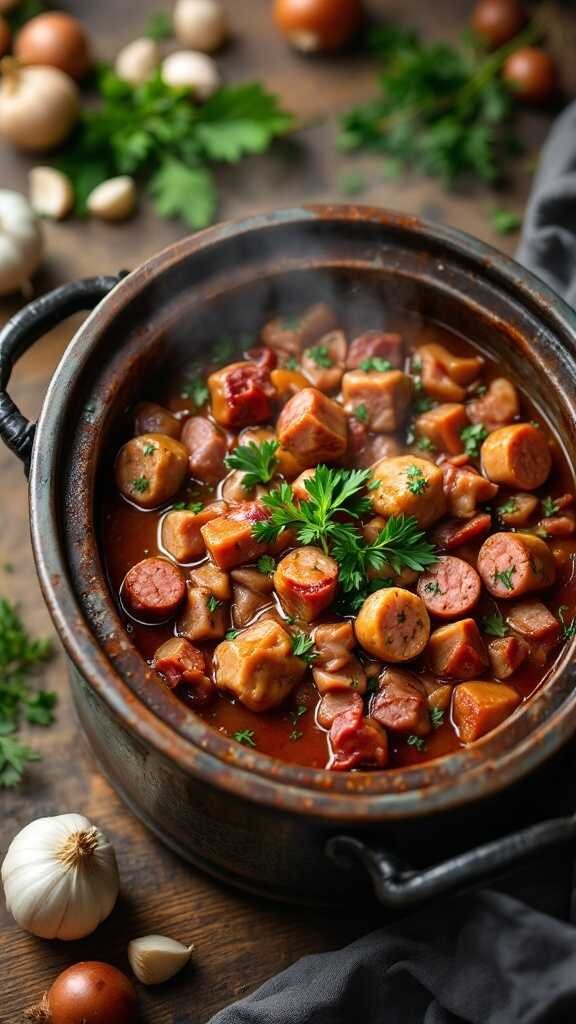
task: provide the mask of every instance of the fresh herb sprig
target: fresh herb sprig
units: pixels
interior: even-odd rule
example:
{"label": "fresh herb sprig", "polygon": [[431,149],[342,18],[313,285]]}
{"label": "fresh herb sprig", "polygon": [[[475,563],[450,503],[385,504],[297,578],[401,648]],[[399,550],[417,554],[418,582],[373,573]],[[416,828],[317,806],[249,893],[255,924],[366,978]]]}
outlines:
{"label": "fresh herb sprig", "polygon": [[173,88],[165,84],[158,72],[142,85],[133,86],[122,80],[107,66],[101,69],[96,81],[101,104],[84,112],[76,131],[62,152],[56,165],[71,178],[75,193],[77,214],[85,215],[88,195],[97,185],[112,176],[128,174],[142,179],[154,201],[156,210],[160,217],[180,217],[191,229],[206,227],[214,218],[217,202],[216,184],[210,166],[216,163],[238,163],[245,155],[263,153],[275,138],[292,128],[292,116],[282,109],[276,96],[268,92],[257,82],[221,88],[201,106],[190,102],[190,90]]}
{"label": "fresh herb sprig", "polygon": [[464,450],[470,457],[477,458],[480,454],[480,447],[488,435],[486,428],[481,422],[477,424],[472,424],[463,428],[460,432],[460,437],[464,445]]}
{"label": "fresh herb sprig", "polygon": [[484,633],[488,635],[500,638],[504,638],[510,633],[503,616],[496,607],[493,612],[484,616],[481,621],[481,625]]}
{"label": "fresh herb sprig", "polygon": [[226,467],[244,472],[243,483],[244,488],[249,490],[260,484],[265,485],[271,481],[278,466],[277,452],[279,448],[279,442],[272,440],[266,440],[258,444],[252,441],[245,445],[240,445],[227,455],[224,460]]}
{"label": "fresh herb sprig", "polygon": [[308,665],[312,665],[318,656],[317,650],[315,649],[313,637],[305,633],[299,632],[292,635],[292,650],[294,655],[303,659]]}
{"label": "fresh herb sprig", "polygon": [[568,606],[563,605],[558,608],[558,613],[562,627],[561,639],[566,640],[572,640],[576,635],[576,615],[569,621],[565,620],[565,615],[568,610]]}

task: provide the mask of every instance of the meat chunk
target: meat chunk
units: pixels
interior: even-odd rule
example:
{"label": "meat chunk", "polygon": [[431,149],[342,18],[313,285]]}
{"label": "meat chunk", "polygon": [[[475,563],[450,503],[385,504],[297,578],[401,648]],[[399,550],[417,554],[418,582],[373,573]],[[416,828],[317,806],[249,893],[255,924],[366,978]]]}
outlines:
{"label": "meat chunk", "polygon": [[185,686],[187,701],[198,706],[204,706],[212,700],[216,692],[215,686],[206,674],[204,655],[186,639],[174,637],[167,641],[156,650],[152,663],[153,667],[164,679],[170,688]]}
{"label": "meat chunk", "polygon": [[316,721],[319,726],[328,731],[337,717],[347,711],[351,711],[359,715],[363,713],[363,703],[362,698],[358,693],[348,689],[325,693],[317,706],[316,713]]}
{"label": "meat chunk", "polygon": [[342,406],[314,388],[306,388],[294,395],[284,407],[278,419],[277,428],[278,437],[283,447],[293,454],[302,463],[302,467],[315,466],[321,462],[335,462],[343,456],[347,447],[347,426],[346,415]]}
{"label": "meat chunk", "polygon": [[127,442],[120,450],[115,465],[115,478],[118,489],[127,499],[142,508],[149,509],[158,507],[169,501],[176,495],[183,483],[188,469],[188,454],[183,444],[173,438],[159,434],[152,433],[141,435]]}
{"label": "meat chunk", "polygon": [[278,317],[271,320],[262,329],[261,336],[263,343],[275,351],[289,355],[299,355],[305,345],[310,345],[323,335],[336,328],[336,318],[332,310],[325,303],[317,303],[304,312],[301,316]]}
{"label": "meat chunk", "polygon": [[337,330],[321,337],[317,344],[303,351],[301,362],[302,370],[312,385],[321,391],[329,393],[338,390],[343,374],[347,348],[346,337],[342,331]]}
{"label": "meat chunk", "polygon": [[273,582],[272,578],[252,568],[248,568],[232,570],[233,592],[232,616],[235,627],[243,627],[249,624],[258,612],[271,605],[272,600]]}
{"label": "meat chunk", "polygon": [[212,559],[222,569],[226,570],[258,557],[266,552],[267,546],[254,538],[252,530],[255,523],[269,518],[270,513],[259,501],[241,503],[231,509],[225,514],[214,519],[202,526],[201,531],[206,547]]}
{"label": "meat chunk", "polygon": [[513,688],[502,683],[474,681],[460,684],[455,688],[453,700],[453,719],[460,738],[464,743],[470,743],[491,731],[504,721],[520,704],[521,698]]}
{"label": "meat chunk", "polygon": [[545,436],[540,430],[529,423],[521,423],[502,427],[492,432],[482,445],[481,456],[483,471],[491,481],[525,491],[534,490],[543,484],[549,475],[552,465],[551,452]]}
{"label": "meat chunk", "polygon": [[474,568],[462,559],[453,556],[445,555],[439,557],[436,563],[420,576],[417,587],[417,593],[422,599],[429,613],[443,619],[461,618],[469,615],[480,599],[481,591],[480,577]]}
{"label": "meat chunk", "polygon": [[331,670],[313,665],[312,674],[318,691],[322,694],[326,693],[351,690],[362,695],[366,692],[367,684],[366,674],[359,660],[351,655],[347,662],[338,669]]}
{"label": "meat chunk", "polygon": [[306,673],[306,662],[293,654],[290,634],[278,622],[261,620],[246,629],[234,639],[219,644],[214,654],[215,680],[218,687],[234,694],[243,705],[256,712],[266,711],[282,703]]}
{"label": "meat chunk", "polygon": [[375,511],[386,518],[400,515],[415,516],[420,526],[426,528],[446,513],[446,500],[443,487],[443,475],[441,469],[426,460],[407,455],[381,459],[373,468],[373,476],[380,486],[370,493]]}
{"label": "meat chunk", "polygon": [[416,675],[406,670],[385,668],[379,678],[379,689],[370,701],[370,716],[390,731],[425,736],[431,731],[431,722],[425,686]]}
{"label": "meat chunk", "polygon": [[390,435],[378,434],[369,434],[366,426],[358,421],[354,416],[349,416],[348,421],[348,431],[349,443],[346,458],[346,465],[355,468],[367,468],[384,458],[397,456],[400,452],[400,446],[396,438]]}
{"label": "meat chunk", "polygon": [[492,672],[497,679],[505,679],[513,675],[525,660],[529,652],[528,644],[523,640],[515,636],[508,636],[491,640],[488,644],[488,651]]}
{"label": "meat chunk", "polygon": [[136,618],[146,622],[156,622],[170,619],[177,611],[185,596],[185,584],[180,570],[166,559],[158,557],[150,557],[139,562],[128,571],[122,584],[121,595],[123,603],[129,612]]}
{"label": "meat chunk", "polygon": [[520,409],[518,394],[513,384],[505,378],[496,378],[490,384],[485,394],[467,403],[467,415],[473,424],[482,423],[487,431],[491,432],[502,426],[513,423],[519,415]]}
{"label": "meat chunk", "polygon": [[444,492],[446,497],[449,514],[457,518],[464,519],[471,518],[476,515],[478,505],[492,500],[498,494],[498,486],[485,478],[472,467],[465,465],[455,465],[447,460],[442,466]]}
{"label": "meat chunk", "polygon": [[346,412],[357,417],[360,410],[368,428],[377,433],[391,433],[399,429],[406,418],[412,395],[412,380],[400,370],[391,370],[387,372],[366,372],[361,369],[345,372],[342,382],[342,391]]}
{"label": "meat chunk", "polygon": [[177,621],[177,635],[192,641],[199,641],[223,638],[227,627],[227,609],[224,603],[216,599],[214,594],[207,587],[190,585],[186,589],[186,603]]}
{"label": "meat chunk", "polygon": [[388,743],[386,734],[380,725],[372,719],[363,717],[355,707],[334,718],[330,731],[330,740],[332,754],[327,766],[331,770],[347,771],[360,766],[384,768],[388,761]]}
{"label": "meat chunk", "polygon": [[428,688],[426,686],[428,703],[430,709],[438,709],[446,712],[449,710],[452,698],[453,684],[449,683],[438,684],[435,679]]}
{"label": "meat chunk", "polygon": [[205,562],[204,564],[190,571],[189,578],[192,584],[207,589],[218,601],[226,601],[230,599],[231,595],[231,589],[229,575],[211,562]]}
{"label": "meat chunk", "polygon": [[362,605],[355,621],[355,630],[358,641],[365,650],[377,657],[389,662],[403,662],[417,657],[425,649],[430,633],[430,622],[424,603],[417,595],[398,587],[391,587],[377,591],[369,596]]}
{"label": "meat chunk", "polygon": [[508,625],[517,633],[533,642],[548,643],[554,643],[558,640],[560,633],[560,623],[544,604],[537,600],[527,600],[518,603],[510,608],[507,618]]}
{"label": "meat chunk", "polygon": [[345,666],[351,657],[356,643],[353,627],[351,621],[342,621],[333,623],[324,623],[316,627],[313,633],[314,645],[317,655],[315,661],[315,666],[321,666],[329,671],[336,671]]}
{"label": "meat chunk", "polygon": [[462,452],[464,447],[461,437],[461,432],[469,423],[464,406],[459,403],[443,403],[419,415],[415,422],[415,431],[418,437],[427,438],[437,450],[453,455]]}
{"label": "meat chunk", "polygon": [[425,392],[431,397],[440,401],[455,402],[462,402],[465,396],[465,386],[475,380],[483,367],[484,361],[480,356],[468,357],[456,357],[440,344],[430,343],[419,347],[416,352],[416,358],[420,364],[422,381]]}
{"label": "meat chunk", "polygon": [[267,346],[256,346],[246,350],[244,354],[246,359],[250,362],[254,362],[263,366],[271,372],[278,366],[278,358],[277,353]]}
{"label": "meat chunk", "polygon": [[272,576],[268,575],[254,567],[243,567],[245,568],[235,569],[230,574],[233,582],[249,589],[256,593],[268,596],[272,594],[274,586]]}
{"label": "meat chunk", "polygon": [[172,510],[162,519],[161,530],[161,542],[164,550],[181,563],[190,563],[202,557],[206,551],[205,543],[201,533],[201,527],[220,515],[218,505],[207,507],[196,513],[189,510]]}
{"label": "meat chunk", "polygon": [[369,330],[360,335],[351,342],[348,352],[346,368],[350,370],[359,368],[366,369],[360,364],[375,358],[380,360],[384,359],[389,363],[391,368],[402,369],[404,365],[404,343],[400,334],[391,332],[385,332],[378,330]]}
{"label": "meat chunk", "polygon": [[207,382],[210,391],[212,413],[217,423],[228,428],[235,428],[268,421],[272,418],[273,402],[276,397],[276,391],[272,383],[269,370],[259,363],[237,362],[224,367],[210,375]]}
{"label": "meat chunk", "polygon": [[440,550],[447,551],[453,550],[474,541],[486,534],[491,529],[492,521],[490,513],[480,513],[467,520],[451,519],[441,524],[433,531],[432,538],[434,543]]}
{"label": "meat chunk", "polygon": [[321,549],[309,545],[292,551],[281,559],[277,566],[274,576],[274,585],[283,607],[288,614],[307,622],[311,622],[332,603],[336,594],[338,577],[338,565],[331,557],[323,553]]}
{"label": "meat chunk", "polygon": [[522,527],[527,525],[539,504],[539,500],[535,495],[527,493],[520,493],[512,495],[496,508],[496,513],[499,521],[506,526],[517,528]]}
{"label": "meat chunk", "polygon": [[135,409],[135,435],[150,434],[159,434],[171,437],[177,440],[180,438],[182,423],[174,414],[162,406],[152,402],[140,402]]}
{"label": "meat chunk", "polygon": [[223,432],[204,416],[193,416],[186,420],[183,427],[181,440],[188,452],[190,473],[194,478],[203,482],[214,483],[221,479],[225,473],[224,458],[227,452],[226,438]]}
{"label": "meat chunk", "polygon": [[435,676],[458,679],[472,679],[483,671],[489,664],[486,648],[475,621],[469,617],[439,628],[432,633],[428,647],[428,655],[431,669]]}
{"label": "meat chunk", "polygon": [[554,583],[556,575],[555,562],[551,551],[545,541],[535,535],[526,533],[494,533],[483,544],[478,555],[477,567],[485,586],[494,597],[510,599],[521,596],[529,592],[545,589]]}
{"label": "meat chunk", "polygon": [[271,381],[277,392],[280,402],[284,404],[299,391],[310,386],[310,382],[309,378],[297,370],[292,370],[282,367],[271,372]]}

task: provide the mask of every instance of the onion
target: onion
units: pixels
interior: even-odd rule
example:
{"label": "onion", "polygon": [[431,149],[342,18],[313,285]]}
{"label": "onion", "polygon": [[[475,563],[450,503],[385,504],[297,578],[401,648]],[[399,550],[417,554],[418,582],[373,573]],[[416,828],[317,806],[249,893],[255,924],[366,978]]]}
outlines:
{"label": "onion", "polygon": [[187,46],[193,50],[210,53],[220,48],[225,41],[228,31],[227,19],[219,0],[177,0],[173,13],[173,22],[177,38]]}
{"label": "onion", "polygon": [[47,150],[60,144],[70,133],[76,121],[79,109],[79,97],[77,88],[73,80],[61,70],[51,67],[21,67],[11,58],[5,58],[0,66],[3,73],[0,85],[0,135],[24,150],[36,151]]}
{"label": "onion", "polygon": [[11,33],[9,25],[5,18],[0,15],[0,57],[2,57],[9,51],[11,40]]}
{"label": "onion", "polygon": [[27,1012],[27,1019],[42,1024],[135,1024],[138,1008],[136,992],[130,980],[118,969],[106,963],[95,961],[85,961],[72,966],[58,976],[40,1004]]}
{"label": "onion", "polygon": [[75,79],[81,79],[90,68],[92,61],[88,38],[82,25],[78,20],[62,12],[47,12],[29,20],[17,35],[14,44],[14,55],[24,65],[45,65],[58,68]]}
{"label": "onion", "polygon": [[362,20],[363,8],[362,0],[275,0],[274,15],[276,22],[292,46],[304,52],[326,52],[340,49],[350,41],[358,29]]}

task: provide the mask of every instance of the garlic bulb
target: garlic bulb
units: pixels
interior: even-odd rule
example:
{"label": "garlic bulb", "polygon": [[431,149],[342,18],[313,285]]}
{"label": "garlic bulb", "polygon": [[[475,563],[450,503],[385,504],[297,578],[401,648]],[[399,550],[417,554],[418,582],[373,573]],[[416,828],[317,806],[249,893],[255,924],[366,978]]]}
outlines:
{"label": "garlic bulb", "polygon": [[42,938],[77,939],[89,934],[111,913],[120,887],[114,850],[102,832],[81,815],[72,813],[34,820],[21,830],[11,842],[2,865],[2,878],[8,910],[22,928]]}
{"label": "garlic bulb", "polygon": [[29,286],[30,279],[40,263],[43,251],[43,242],[40,222],[26,198],[18,192],[6,189],[0,189],[0,295],[6,295]]}
{"label": "garlic bulb", "polygon": [[150,78],[160,61],[160,53],[157,44],[149,38],[138,38],[122,48],[117,55],[115,62],[115,71],[119,78],[134,85],[141,85]]}
{"label": "garlic bulb", "polygon": [[70,179],[63,173],[55,168],[47,166],[38,166],[29,171],[29,195],[32,208],[40,216],[49,218],[53,220],[62,220],[70,211],[74,203],[74,192]]}
{"label": "garlic bulb", "polygon": [[22,150],[37,151],[51,149],[65,140],[70,133],[78,117],[80,103],[78,89],[71,77],[55,67],[40,66],[20,67],[13,58],[5,57],[1,63],[2,79],[0,86],[0,134]]}
{"label": "garlic bulb", "polygon": [[178,51],[171,54],[163,61],[161,71],[162,78],[165,84],[177,88],[189,88],[193,94],[193,98],[202,101],[206,100],[215,93],[220,86],[221,80],[218,68],[214,60],[202,53],[191,51]]}
{"label": "garlic bulb", "polygon": [[128,958],[133,971],[139,981],[146,985],[152,985],[159,984],[173,977],[189,960],[194,946],[187,947],[181,943],[168,937],[160,935],[149,935],[131,941],[128,945]]}
{"label": "garlic bulb", "polygon": [[123,220],[129,217],[134,211],[136,204],[136,189],[134,180],[129,176],[119,176],[108,180],[95,187],[87,198],[87,208],[92,215],[111,222]]}
{"label": "garlic bulb", "polygon": [[194,50],[210,53],[221,47],[225,40],[228,33],[228,27],[225,13],[219,0],[177,0],[173,13],[173,22],[176,35],[182,43]]}

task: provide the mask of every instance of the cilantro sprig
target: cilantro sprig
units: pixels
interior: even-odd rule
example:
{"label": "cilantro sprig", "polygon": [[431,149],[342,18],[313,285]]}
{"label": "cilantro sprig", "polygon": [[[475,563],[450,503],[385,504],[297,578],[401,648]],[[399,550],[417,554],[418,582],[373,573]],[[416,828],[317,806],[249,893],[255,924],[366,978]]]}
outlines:
{"label": "cilantro sprig", "polygon": [[239,470],[244,472],[243,485],[245,489],[249,490],[260,484],[268,484],[272,479],[278,466],[277,452],[279,448],[279,442],[272,440],[266,440],[258,444],[252,441],[245,445],[240,445],[225,457],[224,461],[227,468]]}

